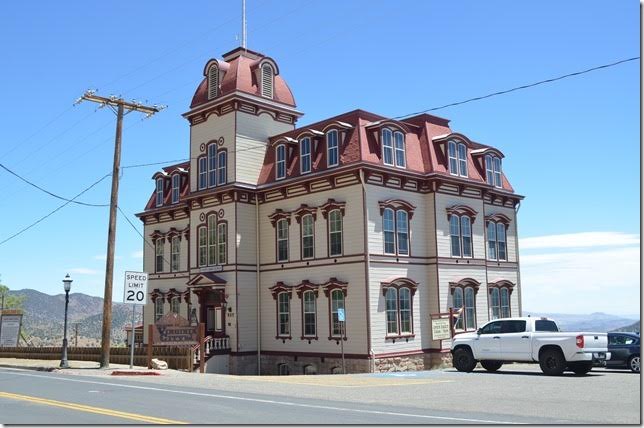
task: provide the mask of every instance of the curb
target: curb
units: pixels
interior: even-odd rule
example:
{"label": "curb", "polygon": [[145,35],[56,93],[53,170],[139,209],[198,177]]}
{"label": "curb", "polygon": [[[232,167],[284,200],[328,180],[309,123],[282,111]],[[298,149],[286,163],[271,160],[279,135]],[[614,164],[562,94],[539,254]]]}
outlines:
{"label": "curb", "polygon": [[112,371],[111,375],[114,376],[160,376],[161,374],[157,372],[151,371],[142,371],[140,372],[128,371],[114,370],[116,371]]}
{"label": "curb", "polygon": [[22,366],[16,365],[0,364],[0,367],[5,368],[12,368],[37,371],[52,372],[57,370],[59,369],[55,367],[35,366]]}

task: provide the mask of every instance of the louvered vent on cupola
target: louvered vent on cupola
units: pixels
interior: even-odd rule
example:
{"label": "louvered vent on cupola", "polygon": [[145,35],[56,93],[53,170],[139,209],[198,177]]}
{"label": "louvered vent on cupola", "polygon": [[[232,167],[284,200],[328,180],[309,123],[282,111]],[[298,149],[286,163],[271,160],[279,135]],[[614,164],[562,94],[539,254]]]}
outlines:
{"label": "louvered vent on cupola", "polygon": [[210,67],[208,75],[208,99],[214,99],[218,94],[219,72],[218,67],[214,65]]}
{"label": "louvered vent on cupola", "polygon": [[264,64],[261,69],[261,77],[262,83],[261,92],[262,96],[269,98],[273,98],[273,71],[272,67],[268,64]]}

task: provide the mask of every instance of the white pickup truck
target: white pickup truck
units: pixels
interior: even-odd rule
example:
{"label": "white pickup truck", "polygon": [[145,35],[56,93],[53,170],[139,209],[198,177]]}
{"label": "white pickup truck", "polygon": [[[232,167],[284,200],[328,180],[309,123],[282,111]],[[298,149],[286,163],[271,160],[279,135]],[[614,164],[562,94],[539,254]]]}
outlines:
{"label": "white pickup truck", "polygon": [[601,365],[611,358],[607,350],[607,333],[578,333],[560,332],[555,322],[551,319],[539,317],[523,317],[499,319],[490,321],[476,331],[457,334],[453,337],[451,348],[454,366],[458,371],[469,372],[473,371],[478,361],[487,370],[493,372],[499,369],[503,363],[513,362],[532,363],[538,362],[545,375],[561,375],[566,369],[578,374],[588,373],[594,365]]}

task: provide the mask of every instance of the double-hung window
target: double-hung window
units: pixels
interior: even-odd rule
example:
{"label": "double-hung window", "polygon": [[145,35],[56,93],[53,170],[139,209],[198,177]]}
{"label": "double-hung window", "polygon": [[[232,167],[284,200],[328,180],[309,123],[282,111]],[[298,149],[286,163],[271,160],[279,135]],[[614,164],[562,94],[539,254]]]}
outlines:
{"label": "double-hung window", "polygon": [[501,295],[500,301],[501,305],[501,317],[506,318],[510,317],[509,292],[508,288],[501,288],[500,297]]}
{"label": "double-hung window", "polygon": [[409,215],[407,211],[401,209],[397,210],[390,208],[385,208],[383,212],[384,253],[388,254],[409,255]]}
{"label": "double-hung window", "polygon": [[278,332],[278,336],[290,336],[290,296],[288,292],[283,292],[278,294]]}
{"label": "double-hung window", "polygon": [[175,204],[179,202],[180,190],[180,180],[181,178],[179,174],[174,174],[172,177],[172,181],[171,194],[172,204]]}
{"label": "double-hung window", "polygon": [[277,231],[277,261],[280,262],[288,261],[288,222],[285,218],[277,221],[276,225]]}
{"label": "double-hung window", "polygon": [[339,162],[338,149],[338,130],[331,130],[326,134],[327,150],[327,167],[337,166]]}
{"label": "double-hung window", "polygon": [[171,240],[171,271],[175,272],[179,271],[180,267],[179,262],[180,264],[180,238],[177,236],[173,236]]}
{"label": "double-hung window", "polygon": [[164,191],[163,186],[164,188],[163,178],[157,178],[156,183],[156,206],[158,207],[162,205],[163,205],[163,195]]}
{"label": "double-hung window", "polygon": [[217,218],[214,214],[209,216],[208,217],[208,265],[217,265],[217,227],[216,229],[217,222]]}
{"label": "double-hung window", "polygon": [[156,253],[155,262],[155,271],[158,272],[163,272],[164,268],[164,243],[163,239],[157,239],[155,244],[156,248],[155,255]]}
{"label": "double-hung window", "polygon": [[[341,323],[339,320],[338,309],[345,309],[344,292],[341,290],[336,289],[331,292],[331,318],[332,322],[331,331],[331,337],[342,336],[346,336],[346,332],[345,332]],[[345,320],[346,318],[346,311],[345,313]]]}
{"label": "double-hung window", "polygon": [[395,229],[394,210],[390,208],[386,208],[383,213],[383,221],[384,243],[384,250],[385,254],[395,254]]}
{"label": "double-hung window", "polygon": [[317,332],[316,325],[316,297],[314,291],[307,291],[302,294],[303,314],[303,336],[307,337],[316,336]]}
{"label": "double-hung window", "polygon": [[314,257],[314,220],[312,214],[307,214],[301,217],[301,226],[302,240],[301,244],[302,248],[302,259],[310,259]]}
{"label": "double-hung window", "polygon": [[329,256],[337,256],[342,255],[342,214],[340,210],[334,210],[329,213],[328,217],[329,231]]}
{"label": "double-hung window", "polygon": [[227,183],[227,152],[224,150],[220,150],[218,154],[218,167],[217,184],[221,186]]}
{"label": "double-hung window", "polygon": [[227,224],[222,222],[217,225],[217,233],[218,237],[217,244],[218,248],[217,252],[218,258],[218,264],[222,265],[227,263],[227,259]]}
{"label": "double-hung window", "polygon": [[208,169],[208,187],[212,187],[216,186],[217,182],[217,147],[216,143],[209,144],[207,149]]}
{"label": "double-hung window", "polygon": [[179,314],[180,306],[180,298],[178,297],[172,297],[170,301],[170,308],[171,312],[175,314]]}
{"label": "double-hung window", "polygon": [[412,295],[410,289],[406,287],[402,287],[398,289],[394,287],[387,287],[385,294],[386,317],[387,335],[400,335],[412,333],[412,325],[411,316]]}
{"label": "double-hung window", "polygon": [[485,158],[486,178],[486,182],[491,185],[501,188],[502,187],[501,172],[501,160],[498,156],[486,155]]}
{"label": "double-hung window", "polygon": [[164,305],[163,298],[161,297],[157,297],[154,302],[155,314],[155,322],[162,318],[164,314]]}
{"label": "double-hung window", "polygon": [[471,218],[469,216],[465,215],[460,216],[452,214],[450,217],[450,229],[451,251],[451,257],[463,257],[470,258],[473,256],[472,241]]}
{"label": "double-hung window", "polygon": [[449,170],[450,174],[464,177],[468,177],[467,160],[467,146],[463,143],[458,143],[454,141],[448,141],[448,150]]}
{"label": "double-hung window", "polygon": [[489,221],[487,224],[488,257],[490,260],[507,260],[506,224],[499,222]]}
{"label": "double-hung window", "polygon": [[398,167],[405,168],[406,164],[405,151],[405,140],[403,132],[396,131],[394,133],[395,155],[395,166]]}
{"label": "double-hung window", "polygon": [[207,186],[208,173],[207,170],[207,159],[204,155],[198,159],[198,190],[204,190]]}
{"label": "double-hung window", "polygon": [[382,130],[382,140],[383,162],[384,164],[394,166],[394,156],[392,131],[386,128]]}
{"label": "double-hung window", "polygon": [[207,239],[208,241],[207,234],[207,227],[203,226],[198,229],[198,263],[200,267],[208,265],[208,246]]}
{"label": "double-hung window", "polygon": [[476,323],[475,293],[473,287],[453,287],[453,302],[452,307],[460,313],[455,326],[456,329],[461,329],[470,330],[475,328]]}
{"label": "double-hung window", "polygon": [[490,299],[491,317],[492,319],[503,318],[510,318],[510,293],[508,287],[494,287],[490,289]]}
{"label": "double-hung window", "polygon": [[300,173],[303,174],[311,172],[311,139],[307,137],[300,140]]}
{"label": "double-hung window", "polygon": [[276,147],[276,180],[283,179],[286,177],[286,145],[281,144]]}

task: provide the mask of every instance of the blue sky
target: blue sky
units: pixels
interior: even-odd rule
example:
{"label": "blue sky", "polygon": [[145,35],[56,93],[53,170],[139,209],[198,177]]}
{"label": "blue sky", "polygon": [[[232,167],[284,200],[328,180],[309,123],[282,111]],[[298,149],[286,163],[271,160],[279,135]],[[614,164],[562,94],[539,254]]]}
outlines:
{"label": "blue sky", "polygon": [[[388,116],[402,115],[639,55],[639,3],[634,1],[453,2],[413,1],[290,1],[248,0],[248,47],[274,57],[305,115],[301,125],[357,108]],[[88,103],[72,107],[72,102],[88,88],[97,88],[102,95],[119,94],[128,98],[169,105],[161,114],[144,121],[135,113],[125,117],[122,166],[187,158],[189,127],[180,114],[186,112],[207,60],[239,46],[241,0],[175,2],[42,2],[37,9],[25,2],[7,2],[0,17],[0,42],[3,47],[0,114],[3,119],[0,162],[39,185],[70,198],[111,170],[115,115]],[[524,308],[534,311],[580,313],[599,312],[639,314],[640,170],[640,91],[639,60],[616,67],[474,103],[444,109],[434,113],[451,119],[451,128],[476,140],[497,147],[505,153],[504,170],[517,192],[526,196],[519,212]],[[31,288],[54,294],[62,291],[61,280],[68,270],[75,279],[73,290],[103,296],[108,209],[67,206],[20,236],[0,246],[0,280],[12,289]],[[0,170],[0,241],[56,208],[60,203]],[[121,300],[123,270],[141,270],[142,240],[121,216],[118,221],[114,299]],[[142,210],[153,188],[154,166],[124,170],[119,204],[141,230],[133,214]],[[81,198],[85,202],[108,203],[110,184],[106,179]]]}

